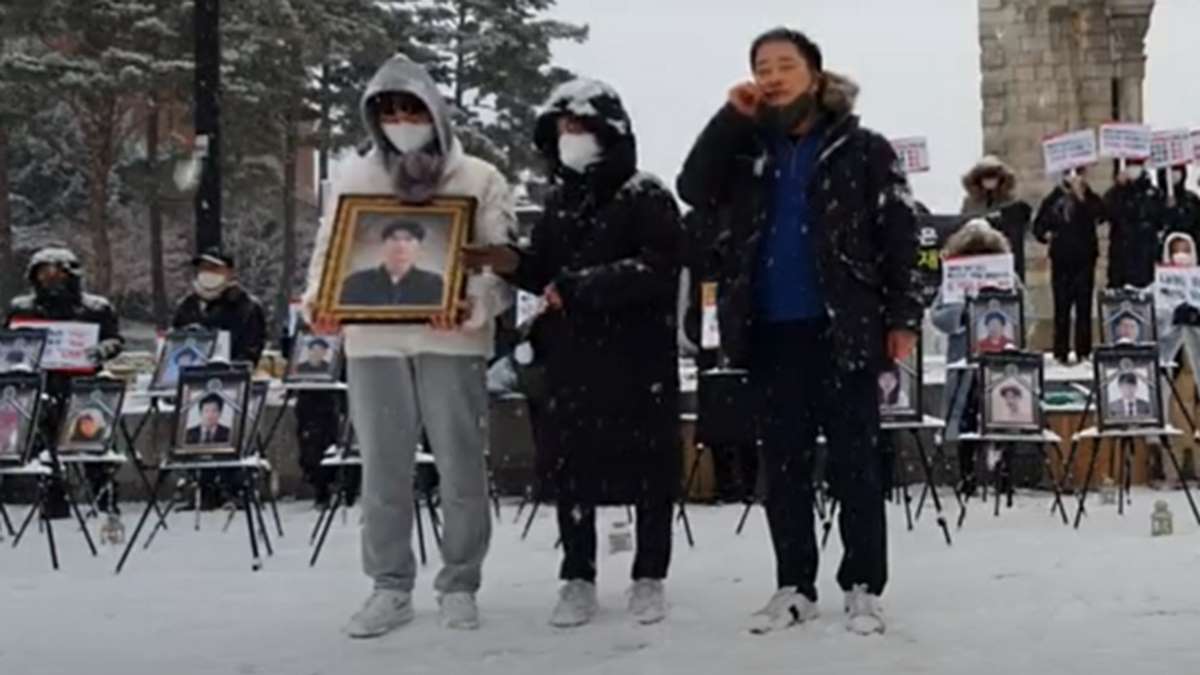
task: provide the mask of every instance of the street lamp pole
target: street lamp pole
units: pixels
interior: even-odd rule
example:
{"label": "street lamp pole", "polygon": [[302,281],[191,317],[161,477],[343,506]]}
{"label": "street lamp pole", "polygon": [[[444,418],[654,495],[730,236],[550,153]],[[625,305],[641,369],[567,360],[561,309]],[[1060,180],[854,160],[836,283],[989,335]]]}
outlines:
{"label": "street lamp pole", "polygon": [[195,68],[194,91],[194,121],[196,138],[203,160],[199,186],[195,198],[195,243],[198,250],[220,245],[222,238],[221,226],[220,115],[219,95],[220,83],[219,0],[195,0],[194,7]]}

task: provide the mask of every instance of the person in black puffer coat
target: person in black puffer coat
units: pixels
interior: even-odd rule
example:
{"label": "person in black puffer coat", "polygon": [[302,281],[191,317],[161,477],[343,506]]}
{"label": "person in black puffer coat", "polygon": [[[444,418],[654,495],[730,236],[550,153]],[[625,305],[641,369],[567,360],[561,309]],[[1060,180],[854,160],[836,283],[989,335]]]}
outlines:
{"label": "person in black puffer coat", "polygon": [[880,454],[877,374],[912,353],[924,314],[916,266],[919,243],[914,199],[890,141],[861,125],[853,110],[859,87],[848,79],[825,70],[820,48],[803,34],[786,28],[769,31],[756,39],[749,52],[755,80],[733,87],[727,104],[713,117],[692,148],[677,183],[681,197],[695,208],[714,211],[721,267],[718,308],[722,346],[734,366],[748,366],[758,402],[767,484],[767,511],[776,557],[778,592],[755,618],[754,632],[768,632],[815,618],[817,550],[813,518],[813,466],[818,434],[828,438],[828,479],[840,506],[840,528],[846,552],[838,578],[849,612],[848,628],[862,633],[885,630],[879,600],[887,581],[883,462]]}
{"label": "person in black puffer coat", "polygon": [[1155,266],[1159,256],[1160,238],[1165,226],[1165,212],[1162,194],[1153,183],[1143,163],[1129,160],[1124,171],[1118,175],[1115,185],[1105,193],[1104,202],[1110,221],[1108,287],[1115,289],[1127,287],[1146,288],[1154,282]]}
{"label": "person in black puffer coat", "polygon": [[[218,248],[210,248],[195,257],[192,262],[195,273],[192,292],[185,297],[178,306],[172,320],[172,327],[178,329],[196,326],[229,333],[231,362],[249,362],[252,372],[256,367],[265,347],[266,333],[266,319],[264,310],[259,300],[244,289],[236,278],[233,258]],[[200,475],[201,509],[208,510],[218,508],[225,499],[233,498],[237,491],[238,470],[205,471]]]}
{"label": "person in black puffer coat", "polygon": [[[82,267],[76,255],[62,244],[54,244],[38,250],[31,258],[27,268],[27,278],[32,292],[12,299],[5,322],[6,327],[20,326],[21,320],[51,320],[90,323],[99,325],[99,341],[91,350],[90,357],[96,368],[90,373],[49,372],[46,379],[46,392],[50,398],[42,420],[44,438],[55,438],[70,395],[71,381],[74,376],[94,375],[107,362],[120,354],[124,345],[117,314],[107,299],[85,292]],[[94,494],[99,495],[112,478],[110,470],[101,465],[86,465],[85,473]],[[51,488],[46,510],[51,517],[68,517],[68,508],[61,487],[57,482]],[[116,484],[112,481],[107,498],[96,505],[115,514],[117,510]]]}
{"label": "person in black puffer coat", "polygon": [[548,447],[559,454],[553,465],[564,558],[559,577],[565,582],[551,622],[558,627],[587,623],[596,610],[596,506],[635,504],[637,547],[632,573],[634,584],[630,610],[642,624],[665,618],[664,584],[670,562],[672,505],[680,486],[681,447],[677,347],[677,299],[682,232],[677,204],[667,188],[655,177],[637,170],[636,145],[631,122],[616,92],[600,82],[581,80],[562,85],[552,95],[536,121],[535,143],[561,182],[547,199],[543,220],[534,228],[531,246],[514,256],[514,250],[494,247],[467,252],[474,266],[490,264],[524,290],[545,295],[549,309],[538,320],[547,387]]}
{"label": "person in black puffer coat", "polygon": [[1088,185],[1085,172],[1081,169],[1064,177],[1040,204],[1034,224],[1035,236],[1039,242],[1049,245],[1054,306],[1054,356],[1062,364],[1070,361],[1072,310],[1075,318],[1074,344],[1076,357],[1081,360],[1089,358],[1092,348],[1092,311],[1096,264],[1098,256],[1098,228],[1108,219],[1103,201]]}

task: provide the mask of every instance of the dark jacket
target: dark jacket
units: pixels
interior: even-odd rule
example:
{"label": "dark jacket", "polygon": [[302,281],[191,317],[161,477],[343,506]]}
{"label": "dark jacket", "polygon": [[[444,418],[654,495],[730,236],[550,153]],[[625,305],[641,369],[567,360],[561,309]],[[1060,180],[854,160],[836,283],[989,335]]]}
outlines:
{"label": "dark jacket", "polygon": [[266,324],[265,313],[260,301],[237,284],[228,287],[218,298],[210,302],[205,300],[195,293],[189,294],[177,307],[172,323],[174,329],[197,325],[213,330],[230,332],[230,360],[248,362],[256,367],[264,349],[266,337]]}
{"label": "dark jacket", "polygon": [[399,305],[428,305],[441,306],[443,291],[443,280],[441,275],[414,267],[397,284],[393,283],[390,275],[382,266],[377,268],[355,272],[346,279],[341,296],[341,303],[349,305],[386,306]]}
{"label": "dark jacket", "polygon": [[1055,187],[1042,202],[1038,210],[1034,225],[1035,237],[1043,244],[1049,243],[1052,268],[1062,272],[1095,265],[1099,253],[1097,229],[1107,218],[1103,200],[1088,186],[1082,200],[1077,199],[1070,190],[1060,184]]}
{"label": "dark jacket", "polygon": [[[1005,235],[1013,254],[1015,271],[1021,280],[1025,281],[1025,240],[1033,215],[1032,206],[1016,197],[1016,177],[1009,166],[994,156],[988,156],[981,159],[963,178],[962,182],[966,193],[961,210],[961,215],[968,219],[977,217],[987,219],[993,227]],[[983,186],[982,181],[986,175],[995,175],[1000,179],[996,190],[989,192]]]}
{"label": "dark jacket", "polygon": [[[222,425],[218,425],[214,431],[209,443],[231,443],[232,431],[229,427]],[[187,429],[185,436],[185,443],[189,445],[195,445],[201,443],[203,430],[201,426],[195,426]]]}
{"label": "dark jacket", "polygon": [[[879,369],[885,365],[885,334],[892,329],[920,330],[923,309],[916,269],[918,238],[913,198],[891,145],[884,137],[863,127],[852,111],[858,88],[847,79],[826,72],[828,82],[821,100],[826,117],[820,155],[811,183],[795,188],[809,190],[809,204],[819,233],[816,240],[818,274],[826,300],[836,360],[844,370]],[[753,292],[763,230],[770,216],[771,178],[775,173],[769,142],[754,122],[727,105],[711,120],[691,150],[678,181],[679,196],[696,208],[716,211],[717,251],[722,260],[718,296],[722,349],[736,366],[748,362],[749,340],[755,318]]]}
{"label": "dark jacket", "polygon": [[[582,503],[613,504],[672,499],[679,487],[680,451],[676,300],[682,230],[676,201],[657,178],[636,171],[636,145],[629,118],[615,92],[600,83],[582,81],[565,84],[553,93],[538,121],[534,140],[562,182],[548,197],[543,218],[533,230],[531,246],[522,252],[513,283],[537,294],[553,283],[565,301],[563,311],[549,311],[538,319],[537,355],[546,368],[549,449],[558,456],[546,463],[560,499]],[[603,147],[604,159],[580,175],[560,164],[557,148],[557,119],[568,111],[585,111],[584,123]]]}
{"label": "dark jacket", "polygon": [[1136,181],[1124,184],[1119,183],[1110,188],[1104,197],[1105,208],[1110,222],[1108,284],[1110,288],[1121,288],[1128,286],[1143,288],[1150,286],[1155,280],[1155,266],[1160,256],[1160,238],[1164,225],[1164,207],[1161,194],[1148,177],[1144,176]]}
{"label": "dark jacket", "polygon": [[1189,235],[1196,241],[1200,241],[1200,197],[1178,183],[1174,187],[1175,201],[1174,206],[1166,204],[1167,198],[1165,192],[1160,191],[1163,207],[1163,216],[1166,233],[1181,232]]}

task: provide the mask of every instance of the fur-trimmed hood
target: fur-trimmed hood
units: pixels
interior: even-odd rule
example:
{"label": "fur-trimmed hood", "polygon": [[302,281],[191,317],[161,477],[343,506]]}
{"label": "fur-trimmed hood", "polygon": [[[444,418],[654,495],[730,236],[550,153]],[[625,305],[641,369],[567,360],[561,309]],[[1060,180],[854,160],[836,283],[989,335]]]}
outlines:
{"label": "fur-trimmed hood", "polygon": [[1002,254],[1011,252],[1011,246],[1004,234],[992,226],[986,219],[978,218],[969,221],[952,234],[947,240],[943,248],[943,252],[946,257],[954,257],[976,255]]}
{"label": "fur-trimmed hood", "polygon": [[832,71],[826,71],[822,74],[825,80],[821,96],[821,107],[830,115],[835,118],[840,118],[853,113],[861,90],[859,85],[851,77]]}
{"label": "fur-trimmed hood", "polygon": [[962,178],[962,184],[967,194],[967,202],[982,204],[986,205],[987,195],[982,185],[983,178],[988,175],[997,175],[1001,181],[992,197],[993,204],[1000,204],[1012,200],[1016,189],[1016,177],[1014,172],[1005,162],[993,155],[988,155],[979,160]]}

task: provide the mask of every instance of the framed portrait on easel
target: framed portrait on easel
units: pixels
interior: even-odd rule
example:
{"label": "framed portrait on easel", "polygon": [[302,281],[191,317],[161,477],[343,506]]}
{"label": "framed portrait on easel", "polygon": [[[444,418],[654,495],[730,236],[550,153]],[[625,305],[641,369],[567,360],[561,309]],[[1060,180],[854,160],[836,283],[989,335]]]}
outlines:
{"label": "framed portrait on easel", "polygon": [[33,438],[37,431],[43,382],[41,374],[26,372],[11,372],[0,375],[0,464],[23,464],[27,462],[33,445]]}
{"label": "framed portrait on easel", "polygon": [[1043,372],[1043,360],[1040,355],[1020,352],[981,354],[979,362],[981,393],[981,427],[984,435],[1040,434],[1044,428],[1044,418],[1042,402],[1044,389]]}
{"label": "framed portrait on easel", "polygon": [[72,381],[70,395],[58,434],[58,450],[60,454],[77,453],[103,454],[111,448],[115,439],[115,433],[119,423],[124,400],[125,386],[123,382],[109,378],[85,378]]}
{"label": "framed portrait on easel", "polygon": [[421,205],[404,204],[390,196],[342,195],[339,202],[318,293],[318,313],[345,323],[423,323],[435,317],[453,314],[463,306],[466,283],[460,250],[472,237],[477,200],[471,197],[443,196]]}
{"label": "framed portrait on easel", "polygon": [[1103,345],[1132,345],[1156,342],[1158,338],[1153,296],[1132,289],[1106,290],[1099,298]]}
{"label": "framed portrait on easel", "polygon": [[151,391],[174,392],[179,382],[182,369],[206,365],[213,356],[218,340],[218,332],[194,327],[170,332],[165,337],[150,385]]}
{"label": "framed portrait on easel", "polygon": [[984,354],[992,354],[1023,349],[1025,340],[1024,321],[1024,310],[1020,292],[984,291],[969,299],[967,305],[967,332],[970,357],[976,359]]}
{"label": "framed portrait on easel", "polygon": [[878,375],[879,407],[881,423],[889,424],[901,424],[922,421],[922,348],[919,339],[914,349],[907,359],[895,362]]}
{"label": "framed portrait on easel", "polygon": [[1161,428],[1165,422],[1160,381],[1158,374],[1158,353],[1154,345],[1100,347],[1094,355],[1095,381],[1100,430],[1144,428]]}
{"label": "framed portrait on easel", "polygon": [[48,335],[46,331],[38,329],[18,329],[14,330],[0,330],[0,374],[14,371],[37,372],[40,368],[48,339]]}
{"label": "framed portrait on easel", "polygon": [[171,455],[173,461],[231,460],[240,458],[250,393],[250,371],[244,367],[221,364],[187,368],[181,373],[178,389],[173,441]]}

